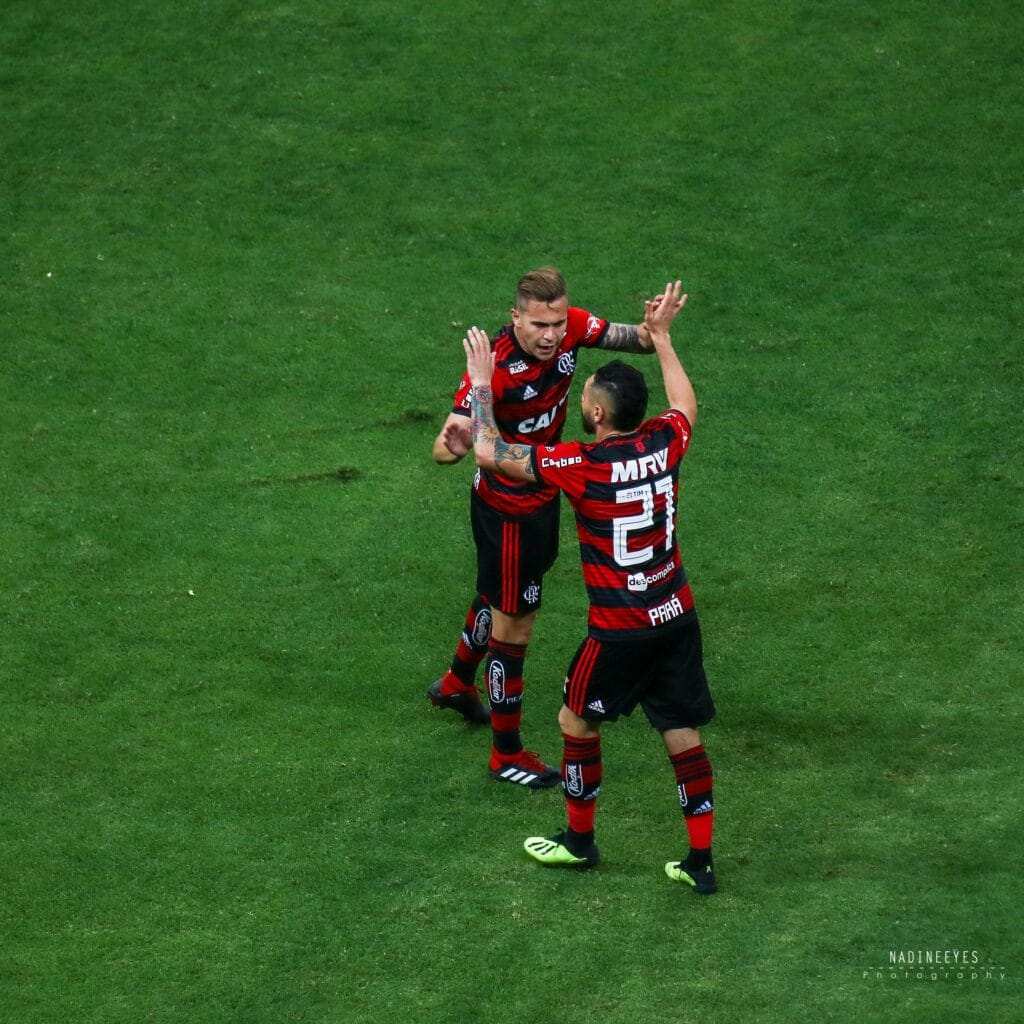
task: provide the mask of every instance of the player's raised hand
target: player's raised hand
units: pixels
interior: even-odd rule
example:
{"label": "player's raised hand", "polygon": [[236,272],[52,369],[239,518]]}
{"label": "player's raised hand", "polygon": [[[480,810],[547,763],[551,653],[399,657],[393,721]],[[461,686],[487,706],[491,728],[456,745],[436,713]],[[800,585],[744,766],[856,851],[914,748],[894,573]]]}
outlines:
{"label": "player's raised hand", "polygon": [[662,336],[667,335],[671,324],[675,317],[685,306],[688,296],[682,292],[681,280],[667,283],[663,293],[651,300],[645,302],[645,311],[644,324],[650,332],[652,337],[658,335]]}
{"label": "player's raised hand", "polygon": [[489,386],[493,376],[495,360],[488,336],[485,332],[474,326],[469,329],[463,343],[467,358],[467,370],[472,386]]}

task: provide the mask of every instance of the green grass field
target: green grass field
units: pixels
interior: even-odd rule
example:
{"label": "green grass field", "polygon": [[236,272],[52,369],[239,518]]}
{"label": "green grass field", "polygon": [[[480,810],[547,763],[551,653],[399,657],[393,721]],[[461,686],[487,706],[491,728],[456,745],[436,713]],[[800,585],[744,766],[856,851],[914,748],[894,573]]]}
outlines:
{"label": "green grass field", "polygon": [[[129,1022],[792,1022],[1007,1022],[1021,1019],[1022,627],[1021,225],[1024,206],[1022,7],[1012,3],[432,4],[7,2],[0,17],[2,459],[0,901],[0,1018],[13,1024]],[[474,577],[466,503],[471,467],[436,468],[428,452],[461,369],[464,328],[502,324],[517,276],[550,261],[567,274],[573,301],[618,321],[637,320],[643,297],[678,275],[692,296],[675,336],[701,399],[701,419],[686,463],[679,536],[701,613],[719,718],[704,736],[716,769],[718,897],[702,901],[666,882],[662,862],[683,852],[683,827],[661,746],[640,715],[608,729],[598,826],[605,863],[587,876],[543,871],[520,852],[522,838],[561,825],[559,793],[525,794],[486,778],[487,738],[429,709],[422,692],[449,660]],[[570,516],[527,662],[526,740],[556,760],[562,673],[582,634],[586,605]],[[889,977],[890,950],[976,950],[991,979]]]}

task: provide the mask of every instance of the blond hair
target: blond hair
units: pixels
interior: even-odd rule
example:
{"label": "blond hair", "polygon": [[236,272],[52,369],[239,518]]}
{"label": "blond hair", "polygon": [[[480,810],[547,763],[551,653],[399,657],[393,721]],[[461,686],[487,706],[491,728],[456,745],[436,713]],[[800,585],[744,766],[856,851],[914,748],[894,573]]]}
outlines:
{"label": "blond hair", "polygon": [[520,309],[525,309],[530,300],[550,303],[567,295],[566,281],[556,268],[548,266],[529,271],[518,280],[516,291],[515,304]]}

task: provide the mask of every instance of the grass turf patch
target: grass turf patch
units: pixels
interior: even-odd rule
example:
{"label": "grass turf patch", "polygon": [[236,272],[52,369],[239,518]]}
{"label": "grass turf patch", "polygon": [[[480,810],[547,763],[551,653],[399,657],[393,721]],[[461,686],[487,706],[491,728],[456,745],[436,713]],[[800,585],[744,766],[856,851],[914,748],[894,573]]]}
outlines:
{"label": "grass turf patch", "polygon": [[[1014,8],[780,4],[686,11],[682,29],[654,4],[516,8],[202,4],[50,7],[13,3],[2,27],[6,285],[2,307],[5,696],[2,857],[8,954],[0,1005],[11,1020],[463,1020],[546,1016],[600,1020],[1007,1019],[1020,988],[1019,786],[1020,572],[1019,145]],[[471,590],[466,466],[441,471],[426,458],[459,372],[464,328],[502,323],[519,272],[551,260],[567,273],[574,301],[619,321],[638,318],[643,296],[678,274],[692,295],[678,334],[703,406],[681,500],[680,541],[701,610],[720,720],[706,735],[717,776],[719,897],[702,903],[666,883],[660,864],[681,854],[682,829],[664,756],[640,719],[608,729],[599,828],[605,865],[587,877],[542,871],[518,853],[522,837],[560,825],[558,794],[526,795],[486,780],[486,738],[429,710],[422,693],[448,660]],[[567,516],[561,558],[550,577],[527,666],[526,738],[552,760],[561,677],[582,632],[585,604]],[[876,978],[892,949],[973,948],[1008,972],[1004,982]]]}

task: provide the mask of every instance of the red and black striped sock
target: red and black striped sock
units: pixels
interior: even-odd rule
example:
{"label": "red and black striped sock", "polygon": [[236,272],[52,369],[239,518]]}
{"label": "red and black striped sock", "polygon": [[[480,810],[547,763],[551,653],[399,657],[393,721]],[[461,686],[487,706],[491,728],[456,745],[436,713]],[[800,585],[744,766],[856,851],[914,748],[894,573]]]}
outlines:
{"label": "red and black striped sock", "polygon": [[708,857],[712,842],[714,819],[713,780],[712,766],[702,745],[698,745],[670,756],[675,775],[691,850],[701,856]]}
{"label": "red and black striped sock", "polygon": [[522,710],[523,674],[526,646],[499,641],[492,637],[489,644],[485,675],[490,706],[494,749],[501,754],[518,753],[522,748],[520,733]]}
{"label": "red and black striped sock", "polygon": [[490,638],[492,621],[491,609],[485,597],[478,595],[468,609],[464,625],[450,668],[442,680],[440,690],[443,695],[448,696],[474,687],[476,670],[487,653]]}
{"label": "red and black striped sock", "polygon": [[593,837],[597,797],[600,790],[602,775],[602,764],[600,735],[579,739],[563,733],[562,775],[569,830],[584,839]]}

